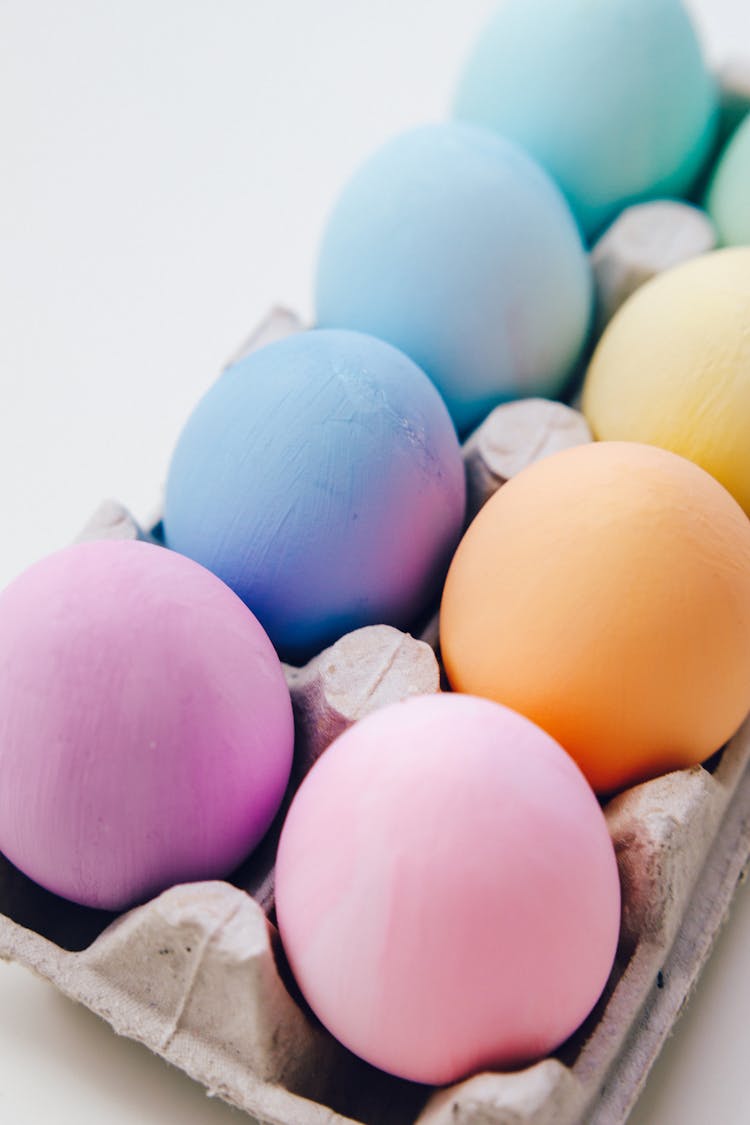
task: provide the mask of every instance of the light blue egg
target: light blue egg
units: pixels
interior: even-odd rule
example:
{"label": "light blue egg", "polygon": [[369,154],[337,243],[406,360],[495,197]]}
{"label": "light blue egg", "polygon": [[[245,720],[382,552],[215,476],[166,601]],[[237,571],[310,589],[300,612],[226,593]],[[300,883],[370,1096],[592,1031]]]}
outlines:
{"label": "light blue egg", "polygon": [[525,146],[561,184],[586,234],[593,234],[627,204],[641,199],[682,195],[689,189],[709,153],[716,129],[717,99],[714,82],[706,67],[695,31],[681,0],[505,0],[477,43],[460,82],[456,103],[457,117],[493,128]]}
{"label": "light blue egg", "polygon": [[405,352],[427,372],[442,394],[460,432],[465,433],[502,400],[530,395],[555,396],[562,390],[586,339],[591,303],[590,271],[575,222],[565,201],[546,173],[516,145],[477,127],[450,123],[416,129],[390,141],[361,168],[341,194],[325,230],[318,262],[316,294],[318,324],[363,330],[390,342]]}
{"label": "light blue egg", "polygon": [[164,526],[166,545],[198,561],[223,579],[249,605],[285,659],[303,660],[354,628],[378,622],[409,626],[435,599],[463,525],[465,498],[464,470],[454,426],[434,386],[418,367],[393,347],[363,334],[344,331],[310,331],[267,346],[228,368],[199,403],[179,439],[170,467],[165,502]]}

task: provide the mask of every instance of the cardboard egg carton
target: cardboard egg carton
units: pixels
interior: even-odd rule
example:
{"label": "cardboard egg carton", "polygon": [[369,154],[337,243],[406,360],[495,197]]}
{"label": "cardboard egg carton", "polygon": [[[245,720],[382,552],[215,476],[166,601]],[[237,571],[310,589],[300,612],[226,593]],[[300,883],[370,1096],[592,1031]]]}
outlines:
{"label": "cardboard egg carton", "polygon": [[[268,1125],[545,1125],[617,1125],[625,1120],[708,955],[750,854],[750,720],[708,766],[679,771],[628,790],[609,802],[605,811],[617,854],[623,894],[622,926],[616,962],[605,992],[586,1024],[553,1056],[515,1073],[481,1074],[446,1089],[432,1090],[379,1073],[338,1045],[309,1011],[292,980],[273,923],[273,862],[281,824],[292,791],[332,739],[364,715],[393,701],[441,689],[436,618],[415,638],[387,626],[372,626],[347,635],[302,668],[285,667],[295,714],[295,759],[290,794],[261,846],[229,880],[180,885],[119,917],[68,903],[36,886],[0,856],[0,956],[25,965],[104,1018],[119,1033],[139,1041],[232,1104]],[[541,456],[591,439],[583,418],[573,409],[537,399],[498,407],[464,446],[471,516],[508,478]],[[119,504],[103,505],[79,538],[161,538],[159,522],[143,531]],[[291,313],[274,312],[239,354],[303,327]]]}

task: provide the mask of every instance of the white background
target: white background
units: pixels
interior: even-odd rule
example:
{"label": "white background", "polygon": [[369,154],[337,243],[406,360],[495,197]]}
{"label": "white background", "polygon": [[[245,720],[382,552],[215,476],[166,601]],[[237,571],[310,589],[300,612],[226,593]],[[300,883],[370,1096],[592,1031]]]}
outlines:
{"label": "white background", "polygon": [[[132,0],[0,0],[0,585],[40,555],[67,543],[103,496],[117,496],[143,519],[156,504],[173,442],[188,412],[228,356],[271,302],[282,301],[309,315],[316,245],[327,209],[351,170],[377,145],[401,129],[446,115],[459,64],[496,0]],[[0,1121],[5,1125],[206,1123],[248,1120],[205,1098],[198,1087],[16,967],[0,967]],[[636,1125],[739,1125],[750,1120],[746,1013],[750,1012],[750,894],[744,891],[687,1015],[659,1062],[632,1122]],[[745,0],[692,0],[713,59],[750,49],[750,4]]]}

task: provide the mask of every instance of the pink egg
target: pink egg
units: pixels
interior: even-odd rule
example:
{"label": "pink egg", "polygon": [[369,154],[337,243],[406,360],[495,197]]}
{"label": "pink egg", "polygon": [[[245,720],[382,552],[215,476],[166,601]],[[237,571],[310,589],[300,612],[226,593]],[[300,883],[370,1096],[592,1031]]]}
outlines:
{"label": "pink egg", "polygon": [[399,703],[368,717],[340,737],[319,760],[296,794],[283,830],[277,865],[277,912],[284,947],[297,982],[317,1016],[342,1043],[375,1066],[407,1079],[434,1084],[450,1083],[481,1069],[511,1067],[548,1054],[576,1029],[597,1001],[612,967],[619,932],[620,894],[615,856],[601,809],[578,767],[552,738],[521,716],[497,704],[467,696],[440,695]]}
{"label": "pink egg", "polygon": [[279,806],[290,772],[293,738],[291,704],[279,660],[259,623],[233,592],[200,565],[160,547],[138,542],[93,542],[68,548],[34,565],[0,594],[0,850],[22,871],[49,890],[86,905],[120,910],[175,883],[227,875],[260,840]]}

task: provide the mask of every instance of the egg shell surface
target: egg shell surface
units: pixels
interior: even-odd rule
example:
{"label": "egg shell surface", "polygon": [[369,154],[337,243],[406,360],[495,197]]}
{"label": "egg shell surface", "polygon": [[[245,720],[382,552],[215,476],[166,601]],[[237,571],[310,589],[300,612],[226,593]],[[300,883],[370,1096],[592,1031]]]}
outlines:
{"label": "egg shell surface", "polygon": [[748,114],[731,138],[716,167],[707,197],[707,209],[716,227],[721,244],[728,246],[750,245],[750,114]]}
{"label": "egg shell surface", "polygon": [[343,189],[324,231],[317,268],[316,303],[318,324],[365,330],[399,347],[428,373],[444,398],[460,433],[467,433],[500,401],[534,395],[553,397],[561,393],[586,340],[593,296],[590,270],[574,220],[562,196],[545,172],[519,147],[484,130],[457,122],[421,127],[390,140],[367,161]]}
{"label": "egg shell surface", "polygon": [[453,689],[490,698],[519,710],[550,733],[573,756],[595,789],[605,793],[706,759],[734,733],[750,708],[750,523],[736,502],[712,477],[687,460],[657,448],[633,443],[601,442],[561,452],[527,468],[509,482],[480,511],[457,550],[445,586],[440,615],[441,651]]}
{"label": "egg shell surface", "polygon": [[718,479],[750,515],[750,263],[750,248],[731,248],[703,255],[660,275],[639,289],[619,310],[604,333],[591,360],[583,387],[582,409],[596,439],[643,442],[657,445],[691,459]]}
{"label": "egg shell surface", "polygon": [[709,154],[717,123],[717,95],[692,24],[681,0],[505,0],[479,39],[462,75],[455,103],[458,118],[490,127],[526,147],[560,184],[586,234],[593,235],[629,203],[643,199],[681,195],[688,190]]}
{"label": "egg shell surface", "polygon": [[383,1070],[418,1082],[447,1084],[484,1068],[513,1066],[546,1055],[570,1035],[595,1005],[610,972],[618,938],[620,899],[616,859],[600,807],[577,767],[552,739],[521,716],[488,701],[450,694],[415,698],[371,714],[337,739],[317,762],[293,800],[282,834],[276,872],[277,914],[284,947],[297,982],[317,1016],[346,1047]]}
{"label": "egg shell surface", "polygon": [[0,850],[23,872],[50,891],[89,906],[118,911],[179,882],[221,877],[229,873],[261,839],[281,802],[291,767],[293,739],[292,705],[278,658],[257,620],[223,583],[194,562],[152,544],[122,541],[81,543],[41,560],[0,593]]}
{"label": "egg shell surface", "polygon": [[271,344],[228,369],[202,399],[184,429],[172,459],[166,493],[164,522],[167,545],[201,562],[230,585],[257,616],[285,659],[301,662],[353,629],[378,622],[405,628],[436,598],[463,523],[465,504],[464,470],[456,433],[441,398],[422,370],[394,348],[365,334],[343,331],[311,331]]}

